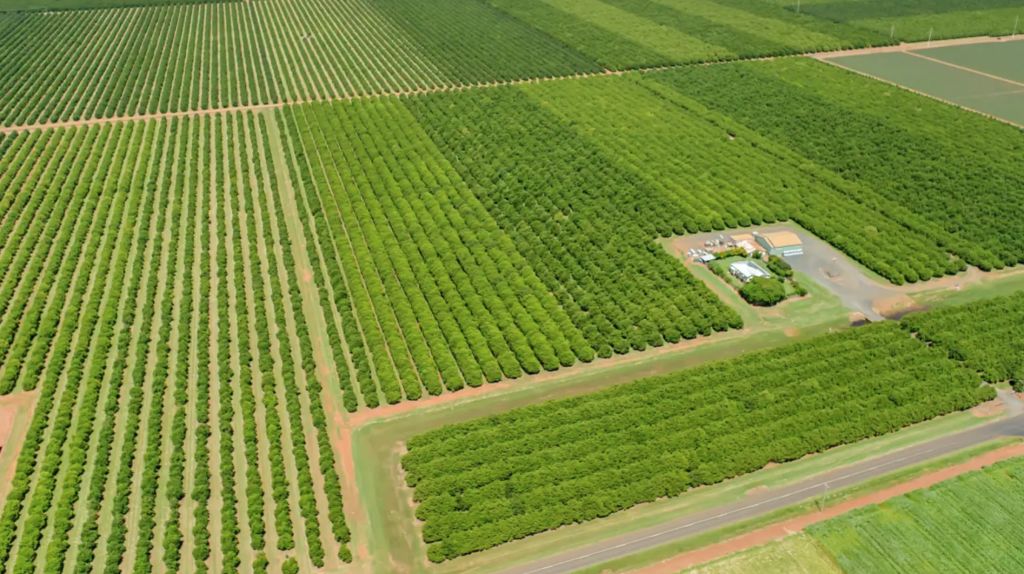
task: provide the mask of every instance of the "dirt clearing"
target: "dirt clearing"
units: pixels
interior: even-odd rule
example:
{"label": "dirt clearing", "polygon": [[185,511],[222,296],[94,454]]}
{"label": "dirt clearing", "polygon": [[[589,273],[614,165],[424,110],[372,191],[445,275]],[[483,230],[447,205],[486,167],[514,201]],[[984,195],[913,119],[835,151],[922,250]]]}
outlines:
{"label": "dirt clearing", "polygon": [[27,391],[0,397],[0,500],[5,499],[12,480],[23,441],[27,432],[38,397],[38,391]]}

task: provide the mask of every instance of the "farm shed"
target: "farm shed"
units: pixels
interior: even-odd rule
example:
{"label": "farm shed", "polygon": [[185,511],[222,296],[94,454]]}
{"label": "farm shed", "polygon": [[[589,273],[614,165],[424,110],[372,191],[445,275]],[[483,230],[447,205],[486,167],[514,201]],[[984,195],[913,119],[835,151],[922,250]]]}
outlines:
{"label": "farm shed", "polygon": [[744,233],[742,234],[732,235],[730,238],[733,243],[738,247],[744,249],[748,255],[753,255],[757,250],[755,236],[752,234]]}
{"label": "farm shed", "polygon": [[783,257],[803,255],[802,241],[795,233],[788,231],[775,232],[762,234],[756,234],[756,239],[759,245],[763,247],[766,252],[772,255]]}
{"label": "farm shed", "polygon": [[756,277],[761,277],[765,278],[772,277],[770,273],[755,262],[749,261],[739,261],[729,265],[729,271],[736,277],[745,283]]}

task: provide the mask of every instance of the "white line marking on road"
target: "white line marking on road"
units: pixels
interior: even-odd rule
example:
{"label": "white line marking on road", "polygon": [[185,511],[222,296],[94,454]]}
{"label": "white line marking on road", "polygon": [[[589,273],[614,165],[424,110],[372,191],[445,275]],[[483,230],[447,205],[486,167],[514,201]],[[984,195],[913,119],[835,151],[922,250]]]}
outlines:
{"label": "white line marking on road", "polygon": [[761,507],[768,504],[785,500],[811,490],[815,490],[829,483],[839,482],[875,471],[879,469],[922,456],[935,451],[959,444],[962,440],[917,451],[911,454],[885,461],[859,470],[803,487],[794,491],[704,518],[669,528],[634,539],[538,568],[526,571],[522,574],[535,574],[577,562],[615,550],[690,528],[702,524]]}

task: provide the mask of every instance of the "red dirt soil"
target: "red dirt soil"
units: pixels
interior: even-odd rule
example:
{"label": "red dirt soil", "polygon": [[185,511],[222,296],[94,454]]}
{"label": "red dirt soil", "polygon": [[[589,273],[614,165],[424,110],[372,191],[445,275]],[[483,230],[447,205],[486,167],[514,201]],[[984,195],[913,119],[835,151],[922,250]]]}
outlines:
{"label": "red dirt soil", "polygon": [[721,542],[675,556],[653,565],[630,571],[634,574],[676,574],[685,569],[725,557],[732,554],[784,538],[809,526],[865,506],[882,503],[892,498],[917,490],[928,488],[938,483],[991,465],[1010,458],[1024,456],[1024,444],[1013,444],[978,456],[965,462],[922,475],[911,480],[859,497],[838,504],[823,510],[791,518]]}
{"label": "red dirt soil", "polygon": [[14,428],[15,421],[18,416],[27,411],[30,414],[35,405],[38,392],[34,391],[28,391],[4,396],[0,398],[0,449],[7,448],[9,439]]}
{"label": "red dirt soil", "polygon": [[[694,348],[711,343],[722,342],[724,333],[719,333],[714,336],[697,338],[663,345],[658,347],[605,358],[597,358],[589,363],[579,363],[553,371],[542,372],[535,375],[526,375],[518,379],[507,379],[494,383],[485,383],[477,387],[466,387],[455,392],[445,392],[440,395],[425,397],[415,401],[411,400],[370,409],[363,409],[344,415],[348,427],[354,429],[374,420],[392,417],[418,410],[473,398],[477,398],[516,386],[535,385],[581,374],[589,371],[604,369],[618,365],[644,361],[656,356]],[[734,335],[747,333],[742,329],[734,329],[727,333]],[[794,332],[786,336],[794,336],[798,333]],[[641,373],[638,378],[647,376]]]}
{"label": "red dirt soil", "polygon": [[1021,41],[1024,36],[1003,37],[977,36],[944,40],[924,41],[884,46],[807,54],[808,56],[821,59],[846,56],[905,51],[984,43],[989,43],[1009,41]]}
{"label": "red dirt soil", "polygon": [[22,425],[27,432],[27,419],[30,419],[34,410],[38,396],[38,391],[27,391],[0,397],[0,455],[9,462],[0,476],[0,501],[5,498],[10,484],[11,484],[24,437],[24,433],[20,433],[20,436],[13,436],[15,424],[19,417],[26,417],[26,424]]}
{"label": "red dirt soil", "polygon": [[[342,494],[345,505],[346,521],[351,525],[361,522],[366,518],[365,511],[362,507],[356,480],[356,473],[352,445],[352,427],[348,425],[343,415],[330,400],[325,400],[324,404],[327,416],[334,420],[334,424],[330,426],[330,437],[341,468],[340,475]],[[354,557],[353,564],[367,564],[370,558],[368,548],[365,540],[361,540],[353,528],[353,539],[351,543],[351,547]]]}

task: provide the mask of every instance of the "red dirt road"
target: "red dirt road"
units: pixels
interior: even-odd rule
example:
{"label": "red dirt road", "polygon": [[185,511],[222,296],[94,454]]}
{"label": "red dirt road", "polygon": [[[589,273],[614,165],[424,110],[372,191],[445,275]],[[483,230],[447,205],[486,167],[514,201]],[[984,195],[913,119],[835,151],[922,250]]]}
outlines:
{"label": "red dirt road", "polygon": [[986,453],[962,463],[928,473],[908,481],[859,497],[838,504],[821,511],[810,513],[779,522],[728,540],[678,555],[653,565],[632,571],[632,574],[677,574],[683,570],[786,537],[809,526],[865,506],[882,503],[892,498],[917,490],[928,488],[938,483],[991,465],[1010,458],[1024,456],[1024,444],[1014,444]]}

